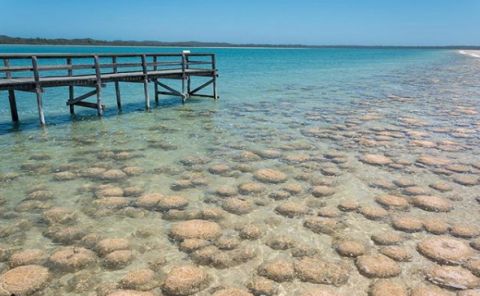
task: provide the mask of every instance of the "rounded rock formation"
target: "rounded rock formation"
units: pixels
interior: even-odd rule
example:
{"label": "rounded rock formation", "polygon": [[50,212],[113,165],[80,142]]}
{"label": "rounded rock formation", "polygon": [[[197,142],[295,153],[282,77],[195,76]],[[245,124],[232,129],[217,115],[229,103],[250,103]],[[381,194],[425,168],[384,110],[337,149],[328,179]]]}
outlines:
{"label": "rounded rock formation", "polygon": [[118,250],[112,252],[105,256],[104,261],[104,265],[109,268],[115,268],[113,269],[122,268],[127,265],[134,259],[133,252],[130,250]]}
{"label": "rounded rock formation", "polygon": [[251,201],[238,198],[227,198],[222,204],[222,208],[226,211],[235,214],[239,215],[243,215],[249,213],[253,210],[253,204]]}
{"label": "rounded rock formation", "polygon": [[162,286],[162,290],[168,295],[177,296],[183,296],[192,295],[201,291],[208,287],[210,281],[210,277],[203,269],[190,265],[186,265],[184,266],[178,266],[173,268],[166,276],[166,278]]}
{"label": "rounded rock formation", "polygon": [[448,237],[431,237],[423,240],[417,245],[417,249],[421,254],[430,259],[436,262],[443,264],[460,264],[470,258],[475,252],[465,243],[463,241]]}
{"label": "rounded rock formation", "polygon": [[45,252],[39,249],[29,249],[17,252],[16,252],[12,254],[9,260],[9,263],[10,267],[15,267],[23,265],[29,265],[40,264],[46,259],[46,255]]}
{"label": "rounded rock formation", "polygon": [[265,183],[282,183],[286,181],[287,179],[287,175],[277,170],[269,169],[260,169],[254,173],[254,177],[258,180]]}
{"label": "rounded rock formation", "polygon": [[388,209],[401,210],[405,210],[409,208],[409,204],[407,200],[404,198],[399,196],[391,195],[380,195],[382,196],[377,196],[375,199],[377,203]]}
{"label": "rounded rock formation", "polygon": [[412,216],[399,216],[392,218],[392,225],[394,229],[406,232],[418,232],[423,230],[423,222],[422,220]]}
{"label": "rounded rock formation", "polygon": [[290,281],[294,279],[295,273],[293,265],[290,261],[286,260],[279,259],[264,263],[258,268],[258,274],[265,277],[277,282],[281,282]]}
{"label": "rounded rock formation", "polygon": [[189,203],[187,199],[181,196],[177,196],[175,195],[173,196],[163,196],[160,198],[158,200],[156,207],[161,210],[165,211],[173,209],[181,209],[185,208],[188,204]]}
{"label": "rounded rock formation", "polygon": [[365,276],[371,278],[387,278],[394,277],[399,275],[401,271],[400,266],[393,260],[386,256],[377,254],[379,255],[364,255],[357,258],[355,263],[360,273]]}
{"label": "rounded rock formation", "polygon": [[94,252],[84,248],[80,247],[67,247],[53,253],[49,258],[49,261],[55,268],[66,271],[73,271],[84,268],[86,266],[95,262],[96,258]]}
{"label": "rounded rock formation", "polygon": [[326,197],[335,194],[335,190],[331,187],[323,185],[319,185],[312,188],[311,192],[314,197]]}
{"label": "rounded rock formation", "polygon": [[364,254],[366,251],[365,245],[361,243],[356,241],[342,241],[337,244],[335,248],[337,252],[338,253],[342,256],[349,257],[357,257]]}
{"label": "rounded rock formation", "polygon": [[195,219],[181,222],[174,225],[171,229],[169,234],[173,239],[177,240],[192,239],[196,239],[213,240],[221,236],[221,227],[217,223],[210,221]]}
{"label": "rounded rock formation", "polygon": [[377,165],[381,166],[391,164],[392,162],[393,161],[389,158],[383,155],[375,154],[366,154],[360,157],[360,161],[372,165]]}
{"label": "rounded rock formation", "polygon": [[408,294],[407,290],[403,285],[398,282],[397,282],[390,280],[379,280],[374,283],[370,288],[369,295],[372,296],[408,296]]}
{"label": "rounded rock formation", "polygon": [[382,248],[378,251],[384,255],[396,261],[401,262],[407,262],[412,260],[413,256],[406,248],[398,246],[387,246]]}
{"label": "rounded rock formation", "polygon": [[130,244],[128,240],[123,238],[108,238],[106,239],[100,240],[96,246],[96,249],[99,254],[99,255],[103,256],[114,251],[121,250],[125,250],[130,248]]}
{"label": "rounded rock formation", "polygon": [[450,201],[440,197],[435,196],[421,195],[417,195],[419,196],[415,196],[412,200],[412,204],[417,207],[427,211],[438,212],[447,212],[453,209],[453,206]]}
{"label": "rounded rock formation", "polygon": [[291,218],[305,215],[308,211],[308,207],[301,203],[292,201],[288,201],[280,205],[275,208],[275,211],[281,215]]}
{"label": "rounded rock formation", "polygon": [[3,292],[3,291],[9,295],[31,295],[36,292],[42,289],[47,283],[50,277],[50,274],[47,268],[41,266],[35,265],[27,265],[14,268],[6,272],[0,276],[0,291]]}
{"label": "rounded rock formation", "polygon": [[341,262],[325,261],[319,259],[307,257],[304,257],[294,263],[294,267],[298,277],[301,281],[317,284],[324,284],[333,285],[338,287],[344,284],[348,281],[350,272],[349,268]]}
{"label": "rounded rock formation", "polygon": [[426,278],[431,282],[439,286],[452,289],[457,289],[461,290],[472,289],[480,287],[480,279],[474,275],[468,270],[461,267],[455,266],[435,266],[426,272]]}

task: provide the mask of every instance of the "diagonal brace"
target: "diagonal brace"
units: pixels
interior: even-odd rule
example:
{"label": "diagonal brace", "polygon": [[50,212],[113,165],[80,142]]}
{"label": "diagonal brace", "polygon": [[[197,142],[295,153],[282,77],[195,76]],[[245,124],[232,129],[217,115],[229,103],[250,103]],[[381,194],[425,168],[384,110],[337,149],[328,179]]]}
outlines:
{"label": "diagonal brace", "polygon": [[206,87],[214,82],[214,79],[212,79],[208,81],[191,91],[190,92],[189,94],[192,95],[196,95],[194,94]]}
{"label": "diagonal brace", "polygon": [[78,97],[71,100],[68,100],[66,103],[66,105],[72,105],[77,103],[83,100],[96,94],[97,94],[97,90],[95,89]]}
{"label": "diagonal brace", "polygon": [[156,81],[157,85],[158,85],[163,88],[170,91],[174,95],[180,96],[183,97],[185,96],[180,92],[174,89],[169,86],[158,81]]}

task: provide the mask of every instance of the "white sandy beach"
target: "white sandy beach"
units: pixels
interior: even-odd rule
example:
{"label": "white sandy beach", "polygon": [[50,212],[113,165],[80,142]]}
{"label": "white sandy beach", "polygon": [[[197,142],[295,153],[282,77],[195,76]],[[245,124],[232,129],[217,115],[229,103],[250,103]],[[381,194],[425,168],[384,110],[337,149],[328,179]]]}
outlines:
{"label": "white sandy beach", "polygon": [[460,50],[459,53],[465,55],[472,56],[470,57],[480,58],[480,50]]}

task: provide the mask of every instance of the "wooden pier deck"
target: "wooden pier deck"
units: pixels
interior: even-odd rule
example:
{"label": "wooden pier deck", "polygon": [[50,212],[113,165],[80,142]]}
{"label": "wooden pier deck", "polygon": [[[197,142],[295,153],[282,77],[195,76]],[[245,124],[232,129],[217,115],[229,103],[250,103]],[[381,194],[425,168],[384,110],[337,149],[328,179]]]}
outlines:
{"label": "wooden pier deck", "polygon": [[[215,55],[208,53],[190,53],[185,51],[177,54],[159,53],[96,54],[0,54],[0,58],[3,62],[3,68],[0,64],[0,90],[8,91],[8,95],[12,121],[19,122],[15,91],[31,92],[36,94],[36,98],[40,124],[45,125],[45,119],[42,102],[45,88],[58,87],[68,87],[68,97],[66,104],[73,115],[75,106],[87,107],[96,109],[99,116],[103,115],[104,106],[102,102],[102,88],[108,83],[114,82],[117,107],[120,111],[122,105],[120,87],[120,82],[142,83],[144,86],[145,108],[150,110],[149,84],[154,83],[155,100],[158,104],[159,95],[167,95],[180,96],[183,103],[192,96],[207,97],[217,99],[217,74]],[[165,81],[170,79],[181,80],[181,89],[177,90]],[[196,87],[192,87],[192,77],[200,77],[206,80]],[[213,87],[211,94],[202,94],[198,92],[209,86]],[[79,88],[91,88],[82,94],[75,96]],[[91,97],[96,97],[94,102],[85,101]]]}

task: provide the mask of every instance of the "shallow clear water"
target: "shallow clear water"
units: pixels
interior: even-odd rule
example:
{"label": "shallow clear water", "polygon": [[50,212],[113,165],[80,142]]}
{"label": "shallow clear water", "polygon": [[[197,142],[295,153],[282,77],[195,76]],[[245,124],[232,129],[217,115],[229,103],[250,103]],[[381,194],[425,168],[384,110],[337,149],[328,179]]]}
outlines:
{"label": "shallow clear water", "polygon": [[[210,280],[197,295],[210,295],[224,286],[245,289],[256,274],[276,279],[274,275],[263,272],[263,264],[280,259],[288,266],[295,265],[295,274],[286,281],[273,283],[277,295],[299,295],[313,288],[330,289],[341,295],[367,295],[379,275],[364,274],[359,259],[339,255],[335,248],[340,242],[354,241],[364,245],[366,255],[374,255],[384,250],[370,238],[375,234],[395,232],[405,239],[398,245],[412,257],[405,262],[391,263],[400,270],[391,276],[393,282],[408,290],[423,286],[434,289],[429,269],[445,262],[422,255],[417,246],[420,242],[440,237],[452,239],[470,250],[460,263],[478,275],[478,271],[464,264],[467,259],[478,257],[480,252],[468,246],[479,235],[480,159],[479,138],[480,60],[448,50],[401,49],[195,49],[192,52],[215,52],[218,60],[220,100],[192,99],[183,106],[178,98],[161,97],[161,104],[149,112],[143,111],[143,92],[141,84],[121,84],[124,112],[118,115],[111,84],[105,89],[106,116],[99,120],[93,110],[81,110],[71,119],[65,104],[67,89],[47,89],[44,99],[47,127],[39,129],[33,94],[17,94],[21,125],[15,127],[10,123],[6,92],[1,93],[0,120],[1,177],[0,248],[0,269],[3,274],[16,265],[13,254],[22,250],[40,249],[42,254],[26,262],[49,267],[50,279],[35,293],[47,295],[106,295],[123,287],[120,280],[130,271],[148,267],[155,271],[153,284],[133,287],[138,290],[151,290],[154,295],[168,292],[162,284],[172,268],[182,264],[197,264],[209,274]],[[187,252],[170,234],[172,226],[194,218],[217,222],[224,237],[239,239],[240,243],[233,251],[216,250],[213,255],[201,255],[210,246]],[[343,263],[348,279],[335,286],[304,279],[296,248],[305,245],[314,250],[307,255],[321,261]],[[159,49],[144,48],[0,46],[1,52],[180,52],[180,48]],[[93,263],[65,270],[65,262],[58,263],[51,256],[66,245],[93,249]],[[126,238],[134,257],[124,264],[109,263],[97,242],[107,238]],[[167,207],[141,205],[141,198],[152,193],[182,197],[189,203],[167,213]],[[387,194],[399,196],[407,205],[388,207],[375,200]],[[336,223],[333,229],[312,231],[309,223],[311,219]],[[256,225],[262,233],[258,239],[245,239],[242,229],[246,225]],[[449,208],[444,212],[432,205],[435,198],[429,197],[426,204],[420,204],[418,195],[439,197]],[[58,206],[74,213],[73,219],[48,219]],[[292,241],[284,250],[273,250],[272,239],[285,237]],[[239,185],[252,182],[262,185],[263,191],[247,194]],[[257,170],[272,168],[280,180],[263,180]],[[356,201],[360,206],[349,212],[339,205],[347,201]],[[451,283],[441,285],[446,295],[456,295]],[[280,206],[286,204],[297,209],[287,217]],[[205,209],[219,210],[217,219],[200,211]],[[317,193],[319,185],[332,191],[327,197]],[[445,229],[432,233],[431,225],[446,225]],[[136,193],[126,193],[131,186],[139,187]],[[372,219],[369,206],[380,216]],[[426,155],[435,157],[431,162],[425,161]],[[235,262],[226,260],[240,254]],[[400,217],[408,226],[399,226]],[[118,175],[109,178],[108,170]],[[319,214],[332,218],[315,218]]]}

